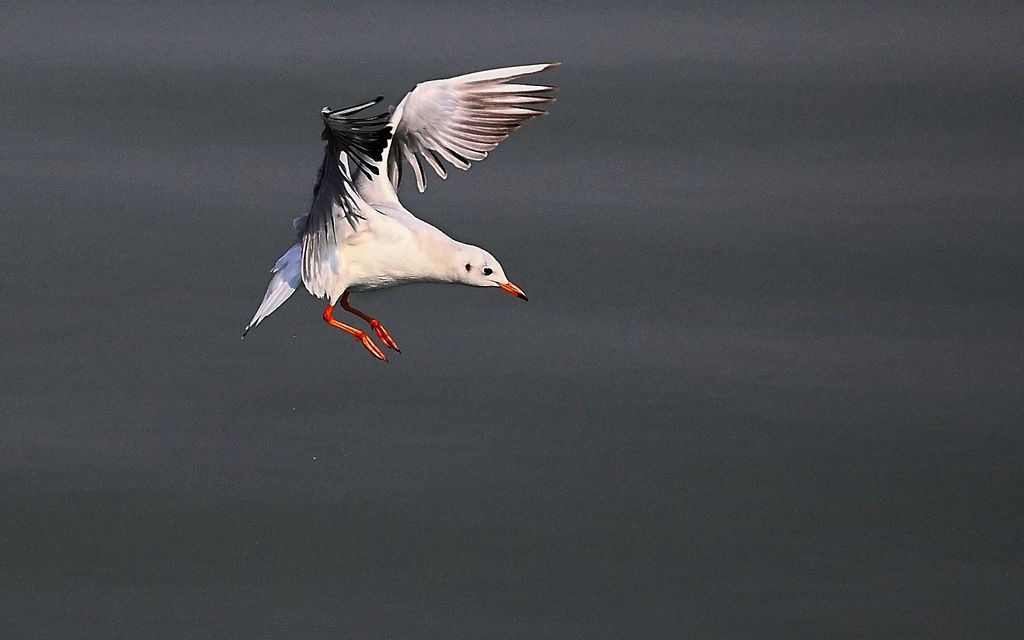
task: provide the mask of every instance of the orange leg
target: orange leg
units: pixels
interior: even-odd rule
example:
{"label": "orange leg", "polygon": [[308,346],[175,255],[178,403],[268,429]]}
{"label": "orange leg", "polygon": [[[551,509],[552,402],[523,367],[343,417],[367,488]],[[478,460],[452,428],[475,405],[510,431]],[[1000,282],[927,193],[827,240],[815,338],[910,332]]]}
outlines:
{"label": "orange leg", "polygon": [[401,352],[396,343],[378,320],[351,306],[348,302],[349,292],[345,291],[340,300],[341,306],[347,311],[354,314],[368,322],[382,342],[390,348],[398,352]]}
{"label": "orange leg", "polygon": [[330,325],[346,332],[362,342],[363,346],[376,357],[386,362],[387,358],[380,348],[374,343],[366,333],[358,329],[353,328],[338,321],[333,317],[332,313],[334,306],[329,304],[325,309],[323,315],[324,320]]}

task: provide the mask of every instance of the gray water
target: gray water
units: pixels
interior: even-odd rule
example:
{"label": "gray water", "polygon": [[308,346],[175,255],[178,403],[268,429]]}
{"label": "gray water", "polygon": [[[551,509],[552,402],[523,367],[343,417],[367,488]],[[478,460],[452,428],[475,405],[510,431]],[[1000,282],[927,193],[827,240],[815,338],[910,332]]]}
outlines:
{"label": "gray water", "polygon": [[[423,6],[392,2],[346,7],[66,4],[5,7],[0,27],[0,197],[5,215],[0,268],[0,627],[8,638],[1015,638],[1024,633],[1024,436],[1024,256],[1024,89],[1019,8],[821,4],[656,6],[490,3]],[[497,65],[561,60],[545,79],[560,86],[551,116],[528,123],[481,165],[402,196],[409,207],[457,238],[489,248],[531,297],[527,304],[493,291],[423,284],[353,298],[385,323],[404,350],[386,366],[321,321],[318,301],[298,294],[243,341],[238,336],[262,297],[273,262],[290,243],[290,221],[306,209],[320,153],[318,110],[383,94],[394,103],[416,82]]]}

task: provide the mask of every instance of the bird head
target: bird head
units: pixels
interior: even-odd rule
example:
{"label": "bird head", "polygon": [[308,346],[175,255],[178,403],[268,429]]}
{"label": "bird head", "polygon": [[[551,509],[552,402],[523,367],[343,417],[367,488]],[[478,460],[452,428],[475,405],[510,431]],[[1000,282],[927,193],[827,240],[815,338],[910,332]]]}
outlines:
{"label": "bird head", "polygon": [[458,252],[458,261],[454,267],[458,282],[466,285],[480,287],[497,287],[510,294],[527,301],[525,293],[516,285],[508,280],[500,263],[488,252],[478,247],[466,245],[464,249]]}

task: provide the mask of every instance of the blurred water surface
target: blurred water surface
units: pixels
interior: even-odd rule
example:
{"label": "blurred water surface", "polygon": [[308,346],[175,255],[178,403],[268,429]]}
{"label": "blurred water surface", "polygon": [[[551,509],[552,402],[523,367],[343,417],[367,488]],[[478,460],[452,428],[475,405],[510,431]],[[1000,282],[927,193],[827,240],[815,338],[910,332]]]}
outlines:
{"label": "blurred water surface", "polygon": [[[4,10],[0,187],[4,209],[0,360],[0,624],[6,637],[284,638],[626,638],[1019,637],[1024,628],[1022,376],[1024,293],[1020,8],[799,3],[573,7],[568,3],[380,5],[27,4]],[[386,367],[321,322],[318,302],[298,295],[243,341],[237,337],[263,295],[270,267],[289,243],[290,220],[304,211],[320,154],[318,110],[381,94],[394,103],[417,81],[495,66],[550,60],[564,63],[544,79],[560,86],[552,115],[524,126],[484,163],[404,198],[409,207],[461,239],[489,248],[531,297],[527,305],[490,291],[423,285],[365,295],[359,304],[382,319],[404,349]]]}

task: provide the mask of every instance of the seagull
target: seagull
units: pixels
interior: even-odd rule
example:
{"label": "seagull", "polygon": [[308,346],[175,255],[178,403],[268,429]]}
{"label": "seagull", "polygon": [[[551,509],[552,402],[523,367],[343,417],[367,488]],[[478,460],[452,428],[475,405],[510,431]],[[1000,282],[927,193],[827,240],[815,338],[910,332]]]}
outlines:
{"label": "seagull", "polygon": [[324,322],[354,337],[375,357],[385,362],[389,359],[366,332],[334,318],[335,305],[367,322],[383,345],[400,353],[397,343],[377,319],[350,305],[350,294],[418,282],[454,283],[478,287],[496,287],[525,301],[527,295],[507,278],[501,264],[485,249],[456,240],[411,213],[400,202],[397,193],[405,163],[413,170],[418,191],[425,192],[426,180],[421,159],[443,180],[447,177],[446,164],[465,170],[482,159],[524,122],[545,112],[541,106],[553,102],[553,86],[513,83],[516,79],[546,71],[559,63],[545,63],[488,70],[419,83],[391,110],[371,117],[361,113],[383,100],[383,96],[347,108],[321,110],[325,151],[315,182],[309,214],[294,219],[295,243],[276,261],[265,297],[243,333],[243,337],[295,293],[300,281],[310,294],[327,302],[323,315]]}

